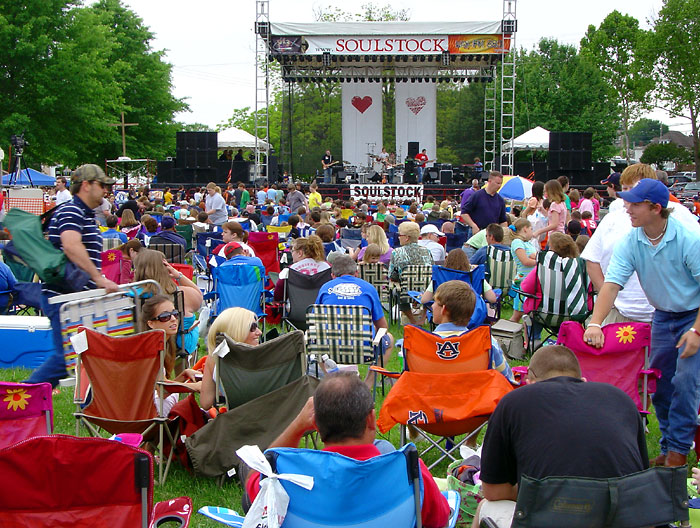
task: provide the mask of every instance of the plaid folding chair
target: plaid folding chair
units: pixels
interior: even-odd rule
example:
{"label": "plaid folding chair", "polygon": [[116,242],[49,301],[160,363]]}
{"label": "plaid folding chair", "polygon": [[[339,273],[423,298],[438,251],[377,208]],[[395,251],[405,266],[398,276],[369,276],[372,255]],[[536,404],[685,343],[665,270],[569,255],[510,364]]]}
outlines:
{"label": "plaid folding chair", "polygon": [[374,286],[379,296],[381,303],[385,310],[389,311],[389,288],[388,269],[386,265],[379,263],[366,263],[358,266],[359,277]]}
{"label": "plaid folding chair", "polygon": [[417,291],[422,292],[426,290],[432,278],[432,271],[433,265],[409,265],[402,269],[400,273],[400,283],[394,286],[390,291],[390,308],[389,312],[391,322],[397,321],[401,315],[398,311],[398,307],[403,304],[408,304],[412,302],[409,291]]}
{"label": "plaid folding chair", "polygon": [[[189,392],[183,384],[163,382],[165,347],[165,333],[161,330],[152,330],[138,334],[120,337],[107,336],[89,329],[83,329],[71,339],[77,351],[75,402],[76,433],[81,425],[85,426],[90,436],[100,436],[100,428],[112,434],[127,433],[140,433],[144,442],[151,441],[155,443],[160,454],[158,484],[162,484],[166,481],[174,449],[166,456],[164,451],[165,439],[174,447],[179,430],[175,423],[174,435],[168,426],[172,423],[164,409],[166,392]],[[158,395],[159,405],[155,403],[154,394]],[[87,393],[85,376],[91,391]]]}
{"label": "plaid folding chair", "polygon": [[516,263],[511,252],[489,245],[487,248],[487,269],[486,278],[492,288],[502,290],[502,302],[505,303],[509,301],[512,305],[512,298],[509,294],[510,288],[516,275]]}
{"label": "plaid folding chair", "polygon": [[388,330],[381,328],[375,334],[372,318],[369,309],[363,306],[343,305],[330,305],[314,304],[309,306],[306,313],[307,335],[307,353],[316,354],[319,358],[325,353],[338,364],[346,365],[377,364],[383,368],[384,343],[383,338]]}
{"label": "plaid folding chair", "polygon": [[[539,337],[534,330],[538,324],[543,328],[542,343],[549,337],[556,337],[563,322],[569,320],[583,322],[590,316],[592,309],[592,286],[586,272],[585,261],[580,258],[564,258],[551,251],[544,251],[537,254],[536,279],[536,290],[541,292],[542,299],[540,305],[529,314],[533,322],[533,330],[529,334],[529,352],[533,353],[535,349],[535,342]],[[538,297],[515,289],[520,296],[534,298]]]}
{"label": "plaid folding chair", "polygon": [[153,528],[167,523],[175,528],[187,527],[193,506],[189,497],[180,497],[153,504],[153,456],[148,452],[117,441],[100,438],[80,438],[63,435],[52,435],[32,438],[0,451],[0,472],[10,485],[5,486],[0,497],[0,525],[8,527],[29,526],[36,528],[56,528],[98,526],[109,526],[113,528]]}
{"label": "plaid folding chair", "polygon": [[62,303],[59,313],[63,339],[64,355],[69,376],[74,376],[76,355],[70,339],[82,327],[93,329],[103,334],[114,336],[128,335],[141,331],[140,323],[142,286],[148,283],[153,285],[160,294],[160,286],[156,281],[148,280],[119,286],[122,291],[100,296],[95,296],[94,290],[54,297],[54,301],[61,302],[61,297],[80,298]]}
{"label": "plaid folding chair", "polygon": [[51,435],[53,428],[53,418],[52,389],[50,383],[29,384],[5,382],[0,382],[0,449],[34,436]]}
{"label": "plaid folding chair", "polygon": [[118,248],[122,245],[121,239],[117,238],[104,238],[104,236],[102,240],[103,246],[103,252]]}
{"label": "plaid folding chair", "polygon": [[178,244],[151,244],[147,246],[150,249],[162,252],[165,256],[166,260],[170,263],[184,264],[184,257],[185,249],[182,245]]}

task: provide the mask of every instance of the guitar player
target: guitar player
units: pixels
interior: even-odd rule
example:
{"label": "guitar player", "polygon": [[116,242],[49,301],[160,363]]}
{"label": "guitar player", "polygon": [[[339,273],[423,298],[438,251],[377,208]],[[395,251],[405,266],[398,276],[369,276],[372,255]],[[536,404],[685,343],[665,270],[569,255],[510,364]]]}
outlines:
{"label": "guitar player", "polygon": [[321,160],[323,168],[324,179],[324,183],[331,183],[332,169],[333,164],[334,166],[338,162],[333,160],[330,150],[327,150],[324,157]]}
{"label": "guitar player", "polygon": [[[427,172],[426,167],[428,163],[436,161],[437,160],[429,160],[425,148],[420,153],[415,156],[416,166],[416,171],[419,182],[424,182],[429,183],[430,181]],[[426,178],[428,178],[426,182]]]}

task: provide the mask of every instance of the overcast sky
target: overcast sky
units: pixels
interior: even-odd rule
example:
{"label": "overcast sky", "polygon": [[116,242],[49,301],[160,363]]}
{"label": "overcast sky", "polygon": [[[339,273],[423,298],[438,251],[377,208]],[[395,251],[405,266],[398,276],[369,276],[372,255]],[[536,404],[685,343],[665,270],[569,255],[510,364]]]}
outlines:
{"label": "overcast sky", "polygon": [[[255,0],[125,0],[156,36],[154,48],[166,50],[168,60],[173,66],[174,94],[190,103],[191,112],[178,115],[177,120],[187,123],[199,122],[213,127],[229,118],[234,109],[255,105],[254,50]],[[520,0],[517,6],[518,31],[515,46],[531,49],[541,37],[547,37],[578,45],[589,24],[598,25],[614,9],[637,18],[645,29],[661,7],[661,0],[597,0],[575,1],[549,0]],[[500,20],[502,16],[502,2],[495,0],[402,0],[390,2],[393,9],[409,9],[411,21],[479,21]],[[357,12],[367,0],[324,1],[302,0],[270,0],[270,21],[275,22],[315,22],[314,12],[328,5],[340,7],[346,11]],[[664,112],[655,112],[651,117],[662,120],[677,130],[687,131],[690,127],[682,119],[668,117]]]}

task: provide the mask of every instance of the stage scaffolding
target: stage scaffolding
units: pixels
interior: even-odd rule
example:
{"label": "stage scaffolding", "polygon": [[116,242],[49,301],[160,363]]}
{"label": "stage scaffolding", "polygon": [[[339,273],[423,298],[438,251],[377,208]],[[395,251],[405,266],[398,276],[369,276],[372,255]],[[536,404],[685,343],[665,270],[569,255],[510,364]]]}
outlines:
{"label": "stage scaffolding", "polygon": [[[284,24],[271,24],[269,16],[269,0],[256,0],[256,71],[255,136],[269,139],[269,120],[270,84],[269,63],[275,59],[281,66],[282,78],[291,94],[294,83],[349,82],[368,82],[395,83],[408,82],[461,83],[481,82],[486,83],[484,111],[484,170],[496,169],[510,175],[513,168],[513,154],[504,147],[514,138],[516,64],[515,37],[517,29],[516,6],[517,0],[503,0],[503,12],[499,30],[494,33],[500,35],[502,46],[501,53],[423,53],[413,54],[409,52],[386,54],[363,51],[353,54],[336,54],[326,51],[307,55],[303,49],[298,53],[273,48],[272,39],[275,35],[274,28]],[[256,149],[255,175],[256,179],[265,171],[270,152]],[[358,23],[337,23],[339,28],[346,28]],[[500,72],[497,76],[497,67],[500,62]],[[403,22],[403,25],[420,23]],[[300,29],[305,24],[297,24]]]}

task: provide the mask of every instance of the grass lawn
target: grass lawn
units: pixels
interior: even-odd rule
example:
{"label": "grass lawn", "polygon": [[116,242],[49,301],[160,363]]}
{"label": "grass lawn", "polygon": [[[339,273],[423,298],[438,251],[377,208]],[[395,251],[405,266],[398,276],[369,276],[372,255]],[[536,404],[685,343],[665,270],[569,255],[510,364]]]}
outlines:
{"label": "grass lawn", "polygon": [[[178,464],[174,463],[171,467],[168,478],[164,486],[155,486],[154,501],[161,501],[178,496],[188,496],[192,499],[195,512],[201,507],[206,505],[231,507],[239,512],[242,489],[237,480],[231,478],[219,488],[218,482],[207,478],[198,478],[181,468]],[[72,400],[72,388],[62,388],[59,394],[54,395],[54,427],[56,433],[74,435],[76,431],[75,420],[72,415],[75,409]],[[653,458],[659,454],[659,429],[653,413],[649,421],[647,441],[649,457]],[[25,379],[31,372],[25,369],[0,369],[0,381],[19,381]],[[194,513],[190,525],[194,527],[223,526],[198,514]],[[397,446],[399,445],[399,427],[394,427],[388,434],[382,436]],[[433,469],[433,476],[445,478],[447,463],[444,462]],[[401,325],[395,324],[389,329],[396,338],[402,337],[403,331]],[[395,370],[401,369],[400,360],[395,354],[387,368]],[[424,460],[429,464],[436,459],[435,453],[430,453]],[[696,462],[694,452],[691,452],[688,462],[691,468]],[[384,398],[378,393],[376,408],[378,412]],[[527,361],[510,361],[510,365],[527,364]],[[501,317],[510,317],[510,311],[506,309]],[[479,437],[479,443],[483,442],[483,430]],[[87,435],[84,429],[80,435]],[[605,443],[605,438],[599,440]]]}

